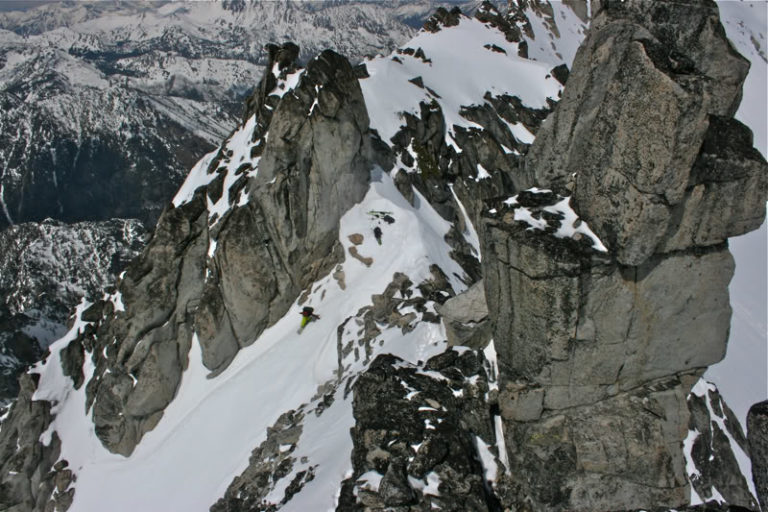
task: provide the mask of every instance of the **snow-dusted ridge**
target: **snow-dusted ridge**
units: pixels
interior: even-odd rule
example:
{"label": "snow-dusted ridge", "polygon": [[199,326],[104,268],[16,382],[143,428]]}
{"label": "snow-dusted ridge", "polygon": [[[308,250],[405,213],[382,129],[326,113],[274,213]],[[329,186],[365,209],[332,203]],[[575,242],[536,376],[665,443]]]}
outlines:
{"label": "snow-dusted ridge", "polygon": [[[547,99],[556,100],[563,86],[548,74],[553,66],[518,57],[518,43],[509,43],[500,31],[480,21],[462,16],[457,26],[445,28],[434,34],[423,31],[408,43],[388,56],[383,56],[364,61],[370,77],[360,82],[368,106],[371,124],[385,142],[389,142],[402,126],[402,113],[419,114],[420,103],[439,105],[446,122],[445,143],[461,152],[454,139],[455,127],[478,129],[482,127],[462,116],[462,108],[485,103],[484,94],[488,92],[495,96],[506,94],[518,96],[527,107],[542,108],[548,105]],[[424,87],[413,82],[420,77]],[[525,143],[533,142],[529,134]],[[407,54],[403,49],[412,49]],[[501,52],[489,48],[500,48]]]}

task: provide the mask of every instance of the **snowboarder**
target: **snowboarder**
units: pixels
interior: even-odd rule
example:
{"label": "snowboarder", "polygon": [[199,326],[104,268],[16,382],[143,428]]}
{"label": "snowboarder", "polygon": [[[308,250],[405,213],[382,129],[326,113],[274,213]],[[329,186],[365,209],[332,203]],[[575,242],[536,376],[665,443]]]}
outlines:
{"label": "snowboarder", "polygon": [[320,319],[319,315],[315,314],[313,308],[308,306],[303,308],[301,312],[302,317],[301,324],[300,328],[298,332],[301,333],[308,323],[312,321]]}
{"label": "snowboarder", "polygon": [[375,237],[379,245],[383,244],[381,240],[382,236],[382,231],[379,226],[376,226],[373,231]]}

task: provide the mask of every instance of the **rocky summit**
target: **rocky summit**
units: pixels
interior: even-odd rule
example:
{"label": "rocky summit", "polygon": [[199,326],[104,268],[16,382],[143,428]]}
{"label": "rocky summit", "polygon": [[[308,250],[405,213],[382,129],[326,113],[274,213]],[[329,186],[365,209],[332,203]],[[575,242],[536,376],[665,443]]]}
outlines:
{"label": "rocky summit", "polygon": [[726,355],[732,310],[728,287],[735,268],[727,239],[758,228],[766,215],[768,164],[753,144],[751,129],[735,118],[750,65],[727,38],[716,3],[702,0],[482,3],[470,17],[457,8],[438,8],[408,44],[358,64],[330,49],[303,60],[301,46],[285,41],[267,45],[265,71],[245,102],[243,120],[216,149],[198,160],[162,214],[144,248],[115,279],[113,288],[82,301],[42,361],[21,376],[19,397],[0,417],[0,511],[166,510],[259,511],[652,511],[756,510],[765,500],[765,405],[758,404],[750,411],[747,434],[705,371]]}

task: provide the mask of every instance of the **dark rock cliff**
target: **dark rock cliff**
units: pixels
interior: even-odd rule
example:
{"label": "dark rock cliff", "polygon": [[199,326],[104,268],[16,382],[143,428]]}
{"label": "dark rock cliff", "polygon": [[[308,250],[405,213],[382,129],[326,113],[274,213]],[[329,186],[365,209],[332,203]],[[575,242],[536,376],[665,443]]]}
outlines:
{"label": "dark rock cliff", "polygon": [[[380,510],[397,507],[412,511],[445,510],[455,511],[468,510],[477,511],[502,510],[487,481],[496,475],[488,475],[477,455],[480,446],[487,448],[496,444],[494,422],[485,403],[488,381],[482,355],[466,350],[461,353],[449,351],[429,359],[422,367],[412,366],[392,356],[379,356],[355,384],[354,412],[356,422],[352,434],[355,447],[352,456],[354,474],[343,482],[337,511]],[[499,455],[488,452],[488,457],[495,468],[493,459]]]}
{"label": "dark rock cliff", "polygon": [[[759,510],[759,506],[750,492],[748,484],[737,459],[737,451],[748,456],[749,450],[741,425],[714,385],[705,383],[702,379],[688,397],[690,415],[689,433],[684,444],[684,452],[696,470],[689,476],[694,492],[705,502],[715,501],[714,489],[726,503],[742,506],[751,510]],[[756,458],[752,457],[753,474],[759,466]]]}

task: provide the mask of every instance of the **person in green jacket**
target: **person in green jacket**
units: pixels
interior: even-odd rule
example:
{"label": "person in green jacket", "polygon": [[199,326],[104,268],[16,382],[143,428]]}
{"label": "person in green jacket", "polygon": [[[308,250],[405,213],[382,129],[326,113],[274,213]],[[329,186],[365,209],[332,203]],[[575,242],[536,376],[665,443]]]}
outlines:
{"label": "person in green jacket", "polygon": [[301,313],[302,317],[301,324],[299,332],[303,330],[309,322],[319,319],[319,315],[314,314],[314,308],[306,306],[302,309]]}

